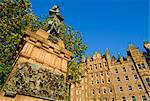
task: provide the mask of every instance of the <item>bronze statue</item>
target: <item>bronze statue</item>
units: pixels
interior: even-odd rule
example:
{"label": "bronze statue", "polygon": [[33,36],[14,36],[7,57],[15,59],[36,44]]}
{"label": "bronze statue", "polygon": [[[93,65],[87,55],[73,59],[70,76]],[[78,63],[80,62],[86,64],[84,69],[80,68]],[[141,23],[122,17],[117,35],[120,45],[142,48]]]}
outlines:
{"label": "bronze statue", "polygon": [[51,36],[49,37],[54,37],[54,36],[60,39],[63,39],[63,37],[66,32],[66,27],[64,23],[63,22],[64,18],[60,15],[60,10],[59,6],[56,5],[52,7],[52,10],[51,8],[49,12],[50,16],[50,20],[48,22],[48,29],[49,27],[48,34],[49,32]]}

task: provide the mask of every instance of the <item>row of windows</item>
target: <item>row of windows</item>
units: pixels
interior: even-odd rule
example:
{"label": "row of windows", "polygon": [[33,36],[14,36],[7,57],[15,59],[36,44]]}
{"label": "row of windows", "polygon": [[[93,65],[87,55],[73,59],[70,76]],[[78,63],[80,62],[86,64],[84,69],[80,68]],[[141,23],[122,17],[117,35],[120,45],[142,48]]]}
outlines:
{"label": "row of windows", "polygon": [[[102,63],[101,63],[97,64],[94,65],[95,69],[98,69],[99,66],[101,68],[102,67]],[[104,66],[108,66],[107,62],[104,62],[104,64],[103,62]],[[90,64],[90,69],[93,70],[92,64],[91,66]]]}
{"label": "row of windows", "polygon": [[[105,75],[103,73],[103,71],[102,71],[99,73],[94,74],[98,77],[100,75],[101,76]],[[94,77],[92,73],[91,76],[92,79]],[[109,73],[106,71],[106,72],[107,77]]]}
{"label": "row of windows", "polygon": [[[126,68],[124,67],[122,68],[123,72],[126,72]],[[116,75],[118,73],[118,69],[116,67],[115,71]],[[135,70],[133,65],[132,67],[131,65],[131,70]]]}
{"label": "row of windows", "polygon": [[[145,67],[144,63],[140,64],[137,64],[139,69],[145,68]],[[95,69],[98,69],[98,67],[102,67],[102,66],[101,62],[98,66],[98,64],[95,64]],[[132,67],[131,65],[131,70],[135,70],[133,65]],[[126,72],[126,70],[124,66],[123,68],[123,72]],[[118,70],[116,69],[115,68],[115,72],[118,73]],[[93,70],[92,65],[90,65],[91,69],[92,70]],[[104,63],[106,67],[107,65],[106,61],[105,63]]]}
{"label": "row of windows", "polygon": [[[145,66],[143,62],[142,64],[138,64],[138,68],[140,69],[145,68]],[[125,67],[122,68],[124,73],[125,71],[126,73],[126,68]],[[131,70],[135,70],[133,65],[132,67],[131,65]],[[115,73],[118,73],[118,69],[115,69]]]}
{"label": "row of windows", "polygon": [[[108,83],[110,83],[110,79],[108,77],[107,82]],[[101,83],[105,83],[104,78],[103,80],[102,78]],[[99,84],[100,83],[99,80],[96,80],[96,83]],[[94,81],[92,81],[92,86],[94,83]]]}
{"label": "row of windows", "polygon": [[[147,99],[145,95],[142,96],[142,101],[147,101]],[[132,101],[136,101],[136,96],[132,96],[131,100],[132,98]],[[122,101],[127,101],[125,96],[123,96],[122,99]]]}
{"label": "row of windows", "polygon": [[[142,87],[139,83],[137,86],[138,90],[142,90]],[[128,90],[132,91],[130,90],[132,90],[132,86],[129,85],[128,88]],[[120,91],[123,91],[123,87],[120,87]]]}
{"label": "row of windows", "polygon": [[[113,97],[112,96],[111,100],[108,100],[107,96],[106,98],[105,96],[103,100],[99,97],[98,96],[98,101],[115,101],[115,98]],[[139,101],[148,101],[145,95],[143,95],[141,100]],[[132,96],[130,101],[136,101],[136,96]],[[122,99],[122,101],[127,101],[125,96],[123,96]]]}
{"label": "row of windows", "polygon": [[[98,101],[109,101],[106,96],[105,98],[104,96],[103,100],[102,100],[99,96]],[[113,97],[112,96],[111,101],[115,101],[115,98]]]}
{"label": "row of windows", "polygon": [[[102,92],[103,92],[103,94],[107,93],[107,90],[104,88]],[[102,93],[101,92],[100,88],[98,88],[97,91],[98,94]],[[112,93],[112,88],[109,88],[109,92]],[[93,96],[95,93],[94,92],[94,88],[92,91]]]}
{"label": "row of windows", "polygon": [[[98,101],[115,101],[115,98],[113,97],[112,96],[111,100],[108,100],[107,96],[106,98],[105,96],[103,100],[99,97],[98,96]],[[143,95],[141,100],[139,101],[148,101],[145,95]],[[136,101],[136,96],[132,96],[130,101]],[[122,99],[122,101],[127,101],[125,96],[123,96]]]}
{"label": "row of windows", "polygon": [[[115,101],[115,98],[112,96],[111,100],[107,100],[109,99],[106,97],[102,98],[104,99],[102,100],[101,97],[98,97],[98,101],[110,101]],[[140,101],[148,101],[145,95],[143,95],[142,94],[141,99]],[[131,96],[131,100],[129,101],[138,101],[136,98],[136,96]],[[127,101],[126,97],[124,96],[122,96],[122,101]],[[77,99],[80,99],[80,101],[81,101],[81,98],[82,97],[78,98],[77,96]],[[77,100],[77,101],[78,101],[79,100]]]}
{"label": "row of windows", "polygon": [[145,67],[144,63],[140,64],[137,64],[139,69],[145,68]]}
{"label": "row of windows", "polygon": [[[135,73],[134,78],[136,80],[138,80],[138,77]],[[129,78],[126,74],[125,79],[125,80],[129,80]],[[117,77],[117,81],[121,81],[119,77]]]}

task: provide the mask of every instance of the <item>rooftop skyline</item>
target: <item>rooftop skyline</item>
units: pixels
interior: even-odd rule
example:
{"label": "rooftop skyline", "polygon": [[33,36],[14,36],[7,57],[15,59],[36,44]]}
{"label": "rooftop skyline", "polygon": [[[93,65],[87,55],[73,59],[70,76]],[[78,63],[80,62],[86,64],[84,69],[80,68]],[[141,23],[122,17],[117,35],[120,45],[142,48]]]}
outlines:
{"label": "rooftop skyline", "polygon": [[138,47],[140,51],[145,51],[143,47],[143,42],[145,41],[149,41],[148,22],[148,0],[31,0],[32,8],[33,12],[38,16],[42,16],[42,18],[44,18],[49,15],[48,14],[49,9],[53,7],[52,6],[56,4],[60,7],[61,11],[60,11],[62,16],[64,16],[65,21],[64,19],[65,24],[73,26],[74,28],[82,33],[84,43],[86,43],[88,47],[86,54],[87,56],[88,54],[92,57],[95,51],[101,52],[99,53],[103,55],[105,52],[106,48],[108,48],[111,55],[115,55],[117,58],[118,51],[122,56],[126,56],[126,51],[128,47],[128,45],[132,43],[133,44],[137,47]]}

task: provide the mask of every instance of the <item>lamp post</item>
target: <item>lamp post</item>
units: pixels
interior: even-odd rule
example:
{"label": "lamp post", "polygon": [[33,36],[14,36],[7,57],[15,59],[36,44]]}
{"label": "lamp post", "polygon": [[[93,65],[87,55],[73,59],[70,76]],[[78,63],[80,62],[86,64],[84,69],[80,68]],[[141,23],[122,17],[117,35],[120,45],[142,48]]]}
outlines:
{"label": "lamp post", "polygon": [[68,75],[67,80],[67,101],[70,101],[70,91],[72,80],[73,80],[73,76],[72,75]]}

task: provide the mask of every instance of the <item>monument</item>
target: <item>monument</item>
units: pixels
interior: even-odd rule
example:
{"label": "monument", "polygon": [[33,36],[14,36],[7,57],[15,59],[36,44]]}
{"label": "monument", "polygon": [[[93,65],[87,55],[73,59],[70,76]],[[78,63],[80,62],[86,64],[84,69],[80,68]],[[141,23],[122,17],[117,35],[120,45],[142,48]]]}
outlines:
{"label": "monument", "polygon": [[62,22],[64,18],[60,15],[58,6],[55,6],[49,11],[51,19],[49,22],[49,28],[48,32],[44,31],[45,30],[40,29],[35,32],[28,30],[25,31],[25,35],[23,38],[23,46],[13,66],[13,69],[8,78],[1,92],[0,93],[0,101],[47,101],[61,100],[61,101],[65,99],[66,91],[66,83],[67,63],[73,56],[73,54],[67,50],[65,48],[64,44],[62,40],[57,38],[58,34],[60,36],[65,34],[66,29],[64,23]]}

